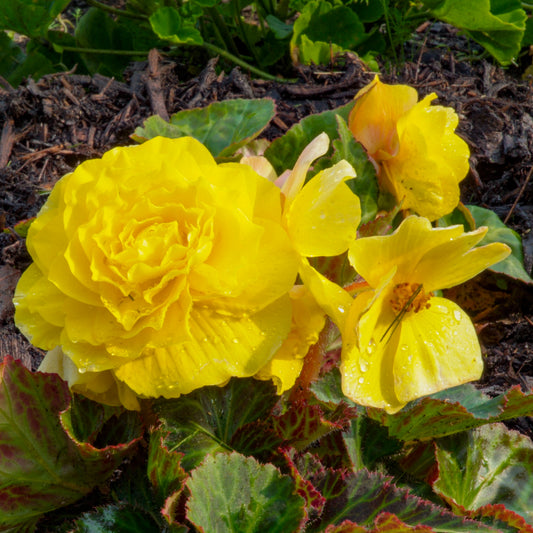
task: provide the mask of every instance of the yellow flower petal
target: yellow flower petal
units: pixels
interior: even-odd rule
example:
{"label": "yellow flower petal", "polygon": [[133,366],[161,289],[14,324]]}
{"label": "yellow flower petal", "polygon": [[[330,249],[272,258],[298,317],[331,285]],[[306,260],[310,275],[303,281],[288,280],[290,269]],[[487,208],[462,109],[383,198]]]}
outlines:
{"label": "yellow flower petal", "polygon": [[397,266],[398,278],[402,280],[411,278],[411,273],[422,257],[430,250],[463,234],[463,226],[452,226],[445,228],[432,228],[430,222],[423,217],[410,216],[404,220],[397,230],[391,235],[369,237],[358,239],[350,246],[349,255],[350,262],[359,274],[373,287],[377,287],[392,268]]}
{"label": "yellow flower petal", "polygon": [[431,220],[435,220],[451,212],[458,205],[460,193],[458,183],[467,175],[469,168],[469,149],[466,143],[454,133],[459,118],[452,109],[439,106],[423,107],[421,102],[399,119],[397,126],[399,141],[399,149],[394,158],[383,162],[384,173],[382,183],[386,190],[394,194],[404,209],[411,209]]}
{"label": "yellow flower petal", "polygon": [[254,315],[237,317],[206,308],[193,309],[190,320],[192,339],[187,342],[146,351],[145,355],[122,365],[115,369],[116,376],[141,396],[174,398],[206,385],[223,385],[232,377],[247,377],[253,375],[270,360],[288,335],[291,325],[291,304],[288,294]]}
{"label": "yellow flower petal", "polygon": [[335,283],[329,280],[310,265],[306,259],[302,258],[299,271],[300,277],[319,305],[338,327],[342,331],[346,321],[346,316],[353,300],[347,291]]}
{"label": "yellow flower petal", "polygon": [[276,353],[270,362],[261,369],[255,377],[262,380],[272,379],[277,387],[277,393],[281,394],[292,387],[302,370],[304,359],[311,345],[315,344],[318,340],[319,335],[325,324],[325,315],[305,286],[297,285],[289,293],[292,304],[292,322],[291,331],[281,347]]}
{"label": "yellow flower petal", "polygon": [[256,156],[243,156],[240,161],[241,164],[245,164],[249,166],[256,172],[260,175],[272,182],[276,182],[277,176],[276,171],[269,161],[263,156]]}
{"label": "yellow flower petal", "polygon": [[400,403],[406,404],[414,399],[481,378],[483,367],[480,346],[475,329],[469,317],[455,303],[443,298],[433,297],[429,308],[408,315],[401,323],[397,331],[395,342],[398,346],[392,372],[395,379],[395,393]]}
{"label": "yellow flower petal", "polygon": [[293,169],[288,178],[283,185],[281,190],[285,198],[285,206],[289,205],[303,186],[309,168],[313,161],[326,153],[329,148],[329,138],[327,134],[323,132],[307,145],[300,155]]}
{"label": "yellow flower petal", "polygon": [[395,155],[399,148],[399,144],[396,126],[399,119],[417,103],[418,97],[415,89],[405,85],[391,85],[383,84],[377,75],[373,81],[356,95],[354,107],[350,113],[348,125],[354,136],[366,149],[370,156],[378,162]]}
{"label": "yellow flower petal", "polygon": [[331,167],[321,172],[310,180],[296,196],[288,208],[286,216],[286,224],[293,243],[297,251],[302,255],[307,257],[322,256],[332,256],[342,254],[355,239],[361,216],[360,200],[343,181],[355,177],[355,171],[346,161],[342,161]]}
{"label": "yellow flower petal", "polygon": [[117,380],[111,371],[103,372],[88,372],[80,373],[72,360],[63,353],[60,347],[57,347],[47,353],[40,366],[38,371],[45,373],[56,373],[69,384],[69,388],[73,391],[81,394],[95,401],[109,405],[121,405],[130,410],[139,410],[140,406],[137,398],[134,392],[123,383]]}

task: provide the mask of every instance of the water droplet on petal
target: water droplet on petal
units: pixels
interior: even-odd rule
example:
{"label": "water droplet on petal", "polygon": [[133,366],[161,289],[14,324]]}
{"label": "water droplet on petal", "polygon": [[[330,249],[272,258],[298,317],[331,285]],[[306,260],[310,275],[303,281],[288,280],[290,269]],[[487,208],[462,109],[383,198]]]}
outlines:
{"label": "water droplet on petal", "polygon": [[461,312],[457,309],[453,311],[453,314],[456,321],[460,322],[462,317]]}
{"label": "water droplet on petal", "polygon": [[362,384],[364,383],[364,378],[362,377],[360,377],[358,381],[361,385]]}
{"label": "water droplet on petal", "polygon": [[367,361],[364,359],[360,359],[359,361],[359,365],[360,371],[364,373],[365,372],[368,370],[368,361]]}
{"label": "water droplet on petal", "polygon": [[319,217],[322,221],[323,220],[326,218],[326,213],[323,211],[321,211],[319,215]]}

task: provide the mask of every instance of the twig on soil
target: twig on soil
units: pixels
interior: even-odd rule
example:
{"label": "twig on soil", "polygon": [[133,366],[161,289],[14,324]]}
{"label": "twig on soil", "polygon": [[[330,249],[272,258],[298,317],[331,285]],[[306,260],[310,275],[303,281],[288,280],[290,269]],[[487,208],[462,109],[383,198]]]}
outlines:
{"label": "twig on soil", "polygon": [[531,166],[529,171],[524,181],[516,198],[511,207],[504,220],[504,224],[506,224],[511,216],[522,195],[524,192],[533,172],[533,166]]}
{"label": "twig on soil", "polygon": [[161,117],[164,121],[169,121],[169,115],[165,105],[159,66],[159,59],[160,57],[156,49],[152,49],[149,53],[148,58],[149,72],[146,78],[146,85],[152,106],[153,112]]}
{"label": "twig on soil", "polygon": [[2,131],[0,141],[0,169],[4,168],[7,164],[14,144],[16,141],[16,135],[14,134],[13,127],[14,121],[8,118],[5,122]]}

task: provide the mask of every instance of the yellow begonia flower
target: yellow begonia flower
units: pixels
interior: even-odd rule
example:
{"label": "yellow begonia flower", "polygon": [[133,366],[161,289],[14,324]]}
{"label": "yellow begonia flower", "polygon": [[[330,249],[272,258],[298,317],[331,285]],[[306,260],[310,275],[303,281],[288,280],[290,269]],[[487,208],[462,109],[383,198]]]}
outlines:
{"label": "yellow begonia flower", "polygon": [[[355,177],[356,173],[352,166],[344,160],[318,173],[305,184],[306,177],[312,163],[327,152],[329,147],[329,137],[323,132],[307,145],[300,155],[292,171],[286,172],[276,180],[271,165],[262,158],[244,159],[256,170],[280,185],[283,198],[283,224],[300,259],[299,273],[307,289],[313,297],[293,299],[294,311],[305,318],[303,322],[300,318],[293,319],[293,328],[285,344],[274,358],[256,377],[263,379],[272,378],[280,393],[292,387],[302,368],[303,363],[310,346],[315,343],[324,324],[325,314],[329,309],[320,310],[315,301],[320,302],[323,285],[338,287],[309,265],[307,257],[334,256],[344,253],[355,239],[361,218],[360,200],[344,182]],[[334,299],[335,310],[343,312],[347,300],[352,301],[346,293],[340,304]]]}
{"label": "yellow begonia flower", "polygon": [[377,166],[380,186],[395,196],[404,209],[410,209],[431,220],[435,220],[451,212],[458,205],[460,196],[459,183],[469,172],[469,147],[455,132],[459,118],[452,108],[429,105],[437,96],[432,93],[419,102],[416,90],[409,86],[384,84],[377,77],[356,95],[355,104],[349,116],[349,127],[357,141],[361,143]]}
{"label": "yellow begonia flower", "polygon": [[[288,335],[291,325],[291,301],[288,293],[295,282],[299,259],[282,222],[280,189],[247,166],[237,163],[217,164],[206,148],[193,138],[170,139],[158,137],[138,146],[113,149],[97,160],[86,161],[59,181],[29,231],[27,245],[34,262],[20,278],[15,295],[16,323],[35,345],[50,350],[61,346],[62,354],[70,359],[83,379],[70,368],[64,371],[75,390],[96,396],[104,390],[102,401],[109,403],[121,402],[122,385],[143,397],[175,397],[203,386],[224,384],[231,377],[252,376],[269,361]],[[49,366],[66,369],[69,364],[60,363],[54,350],[45,357],[56,360]],[[97,372],[109,386],[98,383]]]}
{"label": "yellow begonia flower", "polygon": [[360,238],[352,244],[349,251],[350,262],[361,276],[368,282],[369,290],[360,294],[354,299],[342,329],[343,343],[341,368],[343,393],[359,404],[381,408],[392,414],[414,399],[480,378],[483,367],[480,347],[474,327],[466,313],[450,300],[432,295],[434,291],[457,285],[473,277],[489,266],[502,260],[511,252],[505,244],[496,243],[474,248],[487,232],[485,227],[465,234],[461,225],[434,229],[427,219],[410,215],[392,235]]}
{"label": "yellow begonia flower", "polygon": [[319,334],[325,324],[325,315],[307,288],[301,285],[295,285],[290,293],[293,308],[291,332],[281,347],[269,363],[258,372],[255,377],[264,380],[272,379],[277,388],[277,393],[281,394],[292,387],[300,374],[304,363],[304,358],[310,347],[318,341]]}

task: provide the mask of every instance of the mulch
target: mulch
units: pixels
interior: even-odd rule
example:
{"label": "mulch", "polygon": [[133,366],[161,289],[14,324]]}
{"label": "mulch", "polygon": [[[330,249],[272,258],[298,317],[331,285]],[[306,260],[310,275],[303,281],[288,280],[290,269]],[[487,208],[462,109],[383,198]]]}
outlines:
{"label": "mulch", "polygon": [[[228,99],[271,97],[276,103],[278,113],[261,136],[271,139],[278,137],[307,115],[338,107],[350,101],[359,89],[371,81],[375,75],[357,58],[349,54],[337,65],[330,67],[302,67],[297,70],[298,82],[291,84],[252,79],[238,68],[225,72],[218,67],[216,58],[209,61],[198,77],[182,80],[180,66],[153,51],[147,62],[132,65],[122,82],[99,75],[80,75],[75,72],[49,75],[37,81],[30,79],[15,89],[0,78],[0,230],[0,299],[0,358],[9,353],[35,370],[44,354],[31,346],[14,326],[11,299],[18,277],[30,262],[24,243],[11,229],[17,222],[35,216],[56,181],[86,159],[99,157],[111,147],[133,143],[129,135],[151,115],[157,114],[166,119],[177,111],[205,106],[212,102]],[[533,265],[533,84],[485,60],[473,62],[465,59],[465,46],[454,30],[441,25],[427,29],[411,44],[411,60],[381,77],[384,82],[409,84],[417,89],[421,97],[434,92],[438,97],[436,103],[454,108],[461,119],[457,133],[466,140],[471,150],[471,171],[462,184],[462,200],[494,211],[523,238],[526,270],[531,273]],[[533,287],[488,272],[479,276],[451,295],[474,318],[486,355],[486,371],[478,386],[489,395],[501,394],[515,384],[528,392],[533,386]],[[515,422],[518,429],[533,436],[533,426],[527,418]],[[439,45],[444,36],[446,46]]]}

